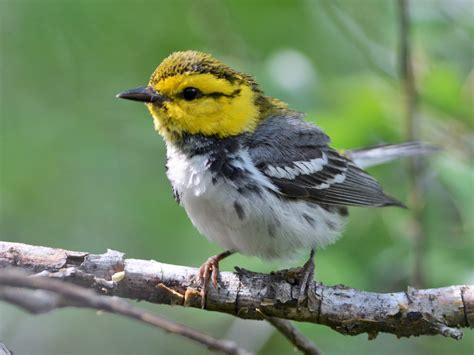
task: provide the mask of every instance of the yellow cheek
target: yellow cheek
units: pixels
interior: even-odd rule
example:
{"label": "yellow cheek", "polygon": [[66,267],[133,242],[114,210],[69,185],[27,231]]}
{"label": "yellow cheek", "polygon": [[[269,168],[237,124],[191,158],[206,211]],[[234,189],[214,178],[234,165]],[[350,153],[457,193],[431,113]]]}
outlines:
{"label": "yellow cheek", "polygon": [[223,137],[249,132],[254,130],[258,119],[258,110],[254,102],[254,95],[250,88],[246,87],[242,87],[239,95],[234,97],[206,98],[189,102],[182,101],[181,105],[177,106],[174,112],[175,116],[170,111],[170,116],[177,119],[183,131],[193,134],[215,135]]}
{"label": "yellow cheek", "polygon": [[[226,87],[213,87],[210,92],[222,92],[229,95],[237,90],[241,90],[238,95],[231,97],[224,96],[217,98],[205,97],[191,101],[186,101],[183,99],[176,99],[170,102],[165,103],[167,110],[162,110],[150,104],[149,109],[154,119],[155,127],[166,139],[170,131],[179,135],[183,133],[195,134],[214,135],[222,137],[230,136],[253,131],[257,124],[259,111],[255,104],[255,94],[247,85],[232,86],[225,80]],[[201,88],[206,86],[206,90],[215,83],[207,85],[208,86],[195,84],[203,93],[207,93]]]}

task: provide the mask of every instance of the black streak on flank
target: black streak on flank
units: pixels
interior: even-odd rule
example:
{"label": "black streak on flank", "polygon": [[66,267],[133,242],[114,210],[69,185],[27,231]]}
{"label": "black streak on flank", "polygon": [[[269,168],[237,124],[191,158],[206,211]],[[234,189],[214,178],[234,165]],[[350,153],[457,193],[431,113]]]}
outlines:
{"label": "black streak on flank", "polygon": [[234,201],[234,208],[240,220],[243,220],[245,217],[245,213],[241,205],[236,201]]}
{"label": "black streak on flank", "polygon": [[272,223],[269,223],[267,227],[269,236],[273,238],[275,238],[276,232],[277,227],[276,224]]}
{"label": "black streak on flank", "polygon": [[304,215],[302,215],[305,220],[313,227],[315,222],[314,218],[305,213],[302,214]]}
{"label": "black streak on flank", "polygon": [[174,198],[178,205],[181,205],[181,195],[180,195],[178,190],[173,187],[172,190],[173,190],[173,194]]}
{"label": "black streak on flank", "polygon": [[261,197],[262,193],[262,191],[260,187],[258,185],[250,183],[250,184],[247,185],[243,187],[238,187],[237,191],[242,194],[242,195],[247,197],[253,194],[255,194],[260,197]]}
{"label": "black streak on flank", "polygon": [[326,220],[325,222],[329,229],[333,230],[334,232],[337,228],[337,227],[335,223],[330,220]]}

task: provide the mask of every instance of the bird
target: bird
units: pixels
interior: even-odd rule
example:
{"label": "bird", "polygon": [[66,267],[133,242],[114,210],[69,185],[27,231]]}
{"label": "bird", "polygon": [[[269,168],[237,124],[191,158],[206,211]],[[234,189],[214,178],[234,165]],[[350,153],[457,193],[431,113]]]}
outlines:
{"label": "bird", "polygon": [[316,251],[334,242],[341,236],[348,217],[348,207],[405,207],[403,203],[385,193],[380,184],[362,169],[401,157],[424,154],[432,150],[422,142],[408,142],[340,152],[330,146],[331,141],[321,128],[304,120],[304,114],[292,109],[284,102],[266,95],[252,76],[233,69],[207,53],[189,50],[173,53],[163,60],[152,74],[147,85],[121,92],[116,97],[145,103],[153,119],[155,129],[163,138],[166,145],[166,173],[178,204],[184,208],[189,218],[200,233],[225,251],[207,259],[198,270],[198,279],[201,283],[201,301],[204,308],[210,283],[217,289],[220,261],[235,253],[258,257],[264,260],[293,258],[305,251],[309,252],[308,260],[301,269],[299,301],[303,300],[314,277],[314,255]]}

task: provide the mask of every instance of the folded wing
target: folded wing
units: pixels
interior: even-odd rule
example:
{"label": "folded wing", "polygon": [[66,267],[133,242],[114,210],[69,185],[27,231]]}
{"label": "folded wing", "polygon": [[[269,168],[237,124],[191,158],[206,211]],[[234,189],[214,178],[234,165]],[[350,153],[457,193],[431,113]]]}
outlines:
{"label": "folded wing", "polygon": [[330,140],[319,128],[309,123],[302,121],[300,116],[296,114],[292,117],[274,117],[261,124],[247,145],[251,158],[259,170],[273,182],[279,189],[280,194],[290,198],[302,199],[326,205],[347,206],[404,206],[401,202],[385,194],[377,181],[367,173],[358,167],[350,160],[328,146]]}

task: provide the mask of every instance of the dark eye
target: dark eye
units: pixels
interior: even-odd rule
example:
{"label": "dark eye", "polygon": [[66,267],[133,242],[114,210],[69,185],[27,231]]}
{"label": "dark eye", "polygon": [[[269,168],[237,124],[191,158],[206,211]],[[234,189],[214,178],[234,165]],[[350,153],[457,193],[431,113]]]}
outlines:
{"label": "dark eye", "polygon": [[182,92],[183,98],[188,101],[191,101],[201,96],[202,95],[200,91],[196,88],[192,87],[186,87]]}

